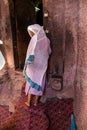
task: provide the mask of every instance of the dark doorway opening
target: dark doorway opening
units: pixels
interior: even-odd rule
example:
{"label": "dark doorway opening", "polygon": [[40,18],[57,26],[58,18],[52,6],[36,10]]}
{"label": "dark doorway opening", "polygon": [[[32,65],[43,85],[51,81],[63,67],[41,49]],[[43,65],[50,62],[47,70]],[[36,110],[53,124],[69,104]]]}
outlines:
{"label": "dark doorway opening", "polygon": [[41,25],[42,27],[43,23],[43,11],[42,0],[11,0],[13,1],[9,4],[10,6],[11,22],[12,33],[13,41],[13,45],[14,57],[15,69],[23,70],[21,69],[23,69],[26,55],[27,48],[29,43],[30,38],[28,32],[27,33],[27,28],[29,25],[37,23]]}
{"label": "dark doorway opening", "polygon": [[43,4],[42,0],[31,0],[35,5],[35,11],[36,19],[36,23],[42,26],[43,26]]}

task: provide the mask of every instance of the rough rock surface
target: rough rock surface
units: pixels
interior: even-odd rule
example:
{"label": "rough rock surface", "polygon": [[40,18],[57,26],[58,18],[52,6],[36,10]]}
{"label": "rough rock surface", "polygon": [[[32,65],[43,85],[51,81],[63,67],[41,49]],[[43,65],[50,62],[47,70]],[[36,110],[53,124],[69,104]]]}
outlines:
{"label": "rough rock surface", "polygon": [[2,52],[5,58],[6,63],[3,69],[1,70],[0,71],[0,104],[3,105],[9,105],[9,109],[10,111],[14,111],[14,106],[15,102],[18,98],[19,96],[20,98],[21,88],[24,82],[24,78],[22,72],[19,72],[15,71],[14,61],[13,50],[12,37],[11,26],[10,19],[9,4],[7,0],[2,0],[4,1],[0,1],[0,37],[3,42],[3,44],[0,48],[0,49]]}
{"label": "rough rock surface", "polygon": [[[61,63],[62,63],[64,59],[64,65],[63,82],[64,90],[57,94],[61,95],[66,96],[72,93],[74,97],[74,106],[76,121],[78,130],[86,130],[87,128],[87,7],[87,1],[85,0],[72,0],[64,0],[66,1],[61,0],[57,1],[57,0],[54,1],[50,0],[44,0],[44,10],[48,10],[49,14],[49,15],[48,19],[45,19],[44,22],[47,29],[48,27],[50,34],[51,32],[51,42],[54,52],[53,50],[52,58],[51,63],[52,61],[51,68],[53,71],[55,67],[55,63],[60,66],[62,67]],[[64,57],[62,58],[64,58],[60,63],[60,59],[62,59],[61,53],[62,53]],[[58,51],[62,49],[60,48],[63,47],[63,54],[61,50],[60,53]],[[63,44],[63,46],[59,46],[59,45]],[[61,72],[60,70],[62,69],[59,69],[60,73]],[[48,25],[47,23],[48,21]]]}

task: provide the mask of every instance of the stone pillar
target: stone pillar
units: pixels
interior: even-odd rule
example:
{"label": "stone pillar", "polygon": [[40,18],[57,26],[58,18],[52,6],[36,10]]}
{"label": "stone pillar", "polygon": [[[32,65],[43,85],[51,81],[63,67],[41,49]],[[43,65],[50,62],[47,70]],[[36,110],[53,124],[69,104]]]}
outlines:
{"label": "stone pillar", "polygon": [[44,14],[47,10],[48,14],[48,17],[44,17],[44,23],[45,29],[48,29],[49,31],[49,37],[51,41],[52,52],[51,61],[50,66],[51,64],[50,71],[50,72],[54,73],[56,68],[58,69],[58,74],[63,76],[63,89],[60,93],[59,91],[57,96],[72,97],[74,97],[74,84],[76,71],[77,57],[77,42],[78,18],[78,1],[74,0],[53,0],[55,1],[49,0],[43,0],[43,2]]}
{"label": "stone pillar", "polygon": [[[19,98],[21,94],[21,89],[23,85],[24,81],[25,82],[22,72],[15,71],[14,61],[13,50],[12,34],[11,27],[10,19],[9,4],[10,0],[0,0],[0,32],[1,30],[0,35],[0,37],[3,42],[3,50],[5,55],[4,55],[6,59],[6,67],[3,68],[3,72],[2,71],[1,69],[0,74],[0,93],[1,91],[0,96],[0,105],[8,105],[9,107],[9,111],[10,111],[14,112],[14,107],[15,103]],[[3,73],[3,75],[1,74]]]}
{"label": "stone pillar", "polygon": [[64,37],[63,38],[64,34],[63,36],[64,32],[64,7],[65,5],[63,1],[65,0],[57,1],[59,0],[43,0],[43,6],[44,12],[42,13],[48,12],[48,17],[43,16],[45,17],[43,18],[44,24],[45,31],[46,30],[50,31],[49,32],[49,34],[48,35],[51,41],[52,53],[50,67],[50,71],[52,74],[55,73],[56,70],[57,72],[61,77],[63,73],[63,45],[64,39],[63,41]]}
{"label": "stone pillar", "polygon": [[77,129],[80,130],[86,130],[87,128],[87,1],[85,0],[80,0],[79,3],[79,19],[78,23],[79,27],[78,32],[78,41],[77,56],[77,71],[75,81],[76,81],[75,90],[75,106],[74,104],[76,118],[77,122]]}
{"label": "stone pillar", "polygon": [[64,98],[66,94],[66,97],[74,97],[74,84],[76,71],[77,57],[77,40],[78,24],[78,0],[77,1],[75,0],[71,1],[73,0],[65,0],[65,16],[64,14],[65,20],[65,35],[64,33],[65,37],[65,49],[63,53],[64,53],[64,68],[63,83],[63,88],[64,88],[62,93],[64,96]]}
{"label": "stone pillar", "polygon": [[0,0],[1,10],[1,40],[2,40],[4,44],[5,54],[7,62],[8,68],[14,68],[14,63],[13,52],[12,37],[11,27],[10,18],[9,5],[8,0],[2,0],[1,2]]}

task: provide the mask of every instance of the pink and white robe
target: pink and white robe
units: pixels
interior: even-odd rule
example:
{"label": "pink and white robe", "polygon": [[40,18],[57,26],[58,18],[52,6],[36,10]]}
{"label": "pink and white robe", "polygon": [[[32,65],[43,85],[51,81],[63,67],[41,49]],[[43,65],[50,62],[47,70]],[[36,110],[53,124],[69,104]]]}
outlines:
{"label": "pink and white robe", "polygon": [[[31,37],[30,43],[27,50],[26,61],[25,60],[24,72],[23,70],[25,77],[26,81],[26,85],[25,90],[26,94],[31,94],[40,96],[44,94],[43,93],[45,85],[46,72],[48,64],[49,55],[51,54],[50,42],[41,26],[37,24],[33,24],[35,25],[28,26],[28,32]],[[32,36],[30,31],[35,32],[33,33],[36,35]]]}

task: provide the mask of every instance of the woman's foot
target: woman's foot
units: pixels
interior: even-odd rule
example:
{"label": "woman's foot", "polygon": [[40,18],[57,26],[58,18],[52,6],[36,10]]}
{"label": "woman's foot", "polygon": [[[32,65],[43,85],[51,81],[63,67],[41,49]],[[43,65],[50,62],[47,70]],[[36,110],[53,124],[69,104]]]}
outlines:
{"label": "woman's foot", "polygon": [[29,107],[31,105],[27,102],[24,103]]}
{"label": "woman's foot", "polygon": [[31,102],[31,96],[33,95],[29,94],[28,93],[28,97],[27,102],[24,103],[29,107]]}
{"label": "woman's foot", "polygon": [[38,104],[38,102],[39,96],[35,96],[34,106],[37,106]]}

